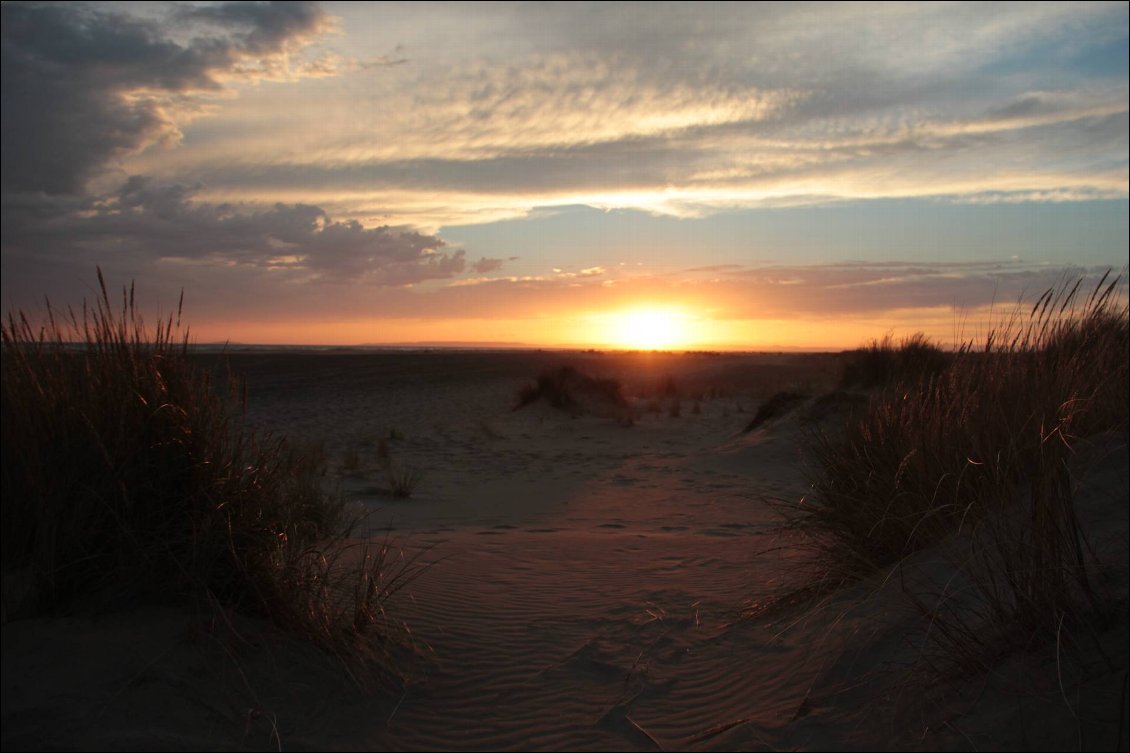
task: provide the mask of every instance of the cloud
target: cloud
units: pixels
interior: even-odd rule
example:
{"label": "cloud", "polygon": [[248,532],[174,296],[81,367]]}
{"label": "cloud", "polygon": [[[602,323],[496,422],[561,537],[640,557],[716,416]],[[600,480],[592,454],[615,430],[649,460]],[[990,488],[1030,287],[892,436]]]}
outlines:
{"label": "cloud", "polygon": [[[155,22],[107,11],[5,4],[5,89],[20,77],[38,85],[56,67],[67,74],[48,107],[4,107],[24,145],[52,140],[62,149],[5,148],[5,182],[54,192],[73,189],[109,160],[120,160],[128,173],[155,175],[168,182],[203,183],[199,199],[221,202],[310,202],[367,224],[374,213],[427,228],[524,215],[535,208],[572,203],[698,217],[731,208],[811,204],[843,199],[934,196],[976,201],[979,195],[1061,200],[1126,196],[1126,78],[1108,60],[1097,73],[1084,65],[1088,57],[1126,44],[1124,4],[997,6],[679,5],[523,6],[406,6],[373,22],[373,8],[341,7],[339,50],[317,58],[342,75],[332,82],[240,92],[240,103],[216,103],[205,119],[188,106],[233,81],[319,67],[294,63],[295,51],[334,27],[334,20],[312,5],[235,3],[178,8],[174,15],[196,35],[174,37]],[[40,35],[22,31],[48,27],[98,43],[86,60],[119,59],[104,81],[74,65]],[[145,149],[146,145],[180,140],[178,149]]]}
{"label": "cloud", "polygon": [[[233,296],[250,300],[252,286],[268,297],[292,294],[296,285],[324,291],[327,285],[373,288],[407,287],[433,280],[446,280],[471,269],[481,273],[499,269],[503,261],[484,257],[469,265],[463,249],[450,250],[438,236],[384,226],[367,228],[354,221],[336,221],[316,205],[278,204],[266,209],[193,201],[193,188],[134,176],[113,193],[79,199],[18,194],[4,198],[4,296],[9,305],[28,305],[29,283],[34,280],[44,285],[29,291],[37,295],[88,277],[97,264],[121,279],[144,279],[159,288],[172,287],[172,281],[194,277],[204,289],[237,272],[247,287]],[[72,288],[68,293],[73,301],[83,296]],[[319,305],[333,308],[333,301],[322,301]]]}
{"label": "cloud", "polygon": [[160,142],[173,143],[181,137],[180,127],[200,104],[194,96],[221,93],[225,80],[237,77],[262,77],[284,71],[289,55],[327,27],[328,18],[317,7],[304,3],[242,3],[177,11],[182,17],[223,27],[178,43],[159,22],[86,5],[5,3],[0,8],[2,19],[3,152],[2,191],[38,191],[50,194],[77,193],[110,162]]}
{"label": "cloud", "polygon": [[[500,249],[448,247],[438,233],[446,226],[552,214],[554,207],[630,208],[675,217],[704,217],[729,210],[922,197],[965,203],[1058,202],[1127,197],[1126,4],[807,4],[619,4],[334,6],[340,21],[310,3],[76,4],[3,3],[2,232],[4,297],[55,290],[53,280],[87,279],[94,264],[170,285],[190,280],[226,314],[275,315],[298,304],[331,316],[503,316],[568,306],[608,307],[651,295],[690,296],[719,317],[877,313],[944,304],[962,295],[981,302],[1001,284],[1043,279],[1035,267],[736,267],[716,262],[793,258],[787,248],[754,247],[701,257],[699,269],[668,277],[618,274],[609,258],[624,258],[615,239],[590,239],[586,248],[553,239],[523,238],[527,268],[503,278]],[[862,243],[860,233],[836,237],[814,228],[833,258]],[[663,237],[655,257],[680,252]]]}
{"label": "cloud", "polygon": [[[271,78],[288,80],[317,72],[327,58],[305,59],[298,54],[334,24],[315,3],[247,3],[159,7],[160,19],[85,5],[7,3],[3,4],[3,252],[5,281],[30,274],[40,265],[69,280],[99,264],[129,276],[168,277],[184,274],[187,265],[220,273],[237,268],[251,271],[265,284],[324,283],[403,286],[460,275],[468,266],[463,249],[448,250],[440,238],[407,228],[365,227],[353,219],[338,220],[310,201],[238,203],[201,200],[202,181],[123,174],[121,160],[159,143],[170,145],[180,140],[182,126],[200,114],[208,99],[229,93],[232,84]],[[470,266],[480,272],[498,270],[502,261],[484,258]]]}
{"label": "cloud", "polygon": [[[539,207],[576,204],[696,218],[735,208],[791,206],[857,199],[930,196],[962,201],[1070,201],[1127,196],[1127,85],[1124,66],[1125,4],[982,6],[705,5],[598,5],[402,6],[375,19],[374,7],[338,6],[339,20],[310,4],[232,3],[172,7],[159,18],[82,6],[4,4],[5,187],[71,193],[108,166],[174,183],[200,184],[197,201],[255,203],[314,203],[341,218],[436,228],[526,215]],[[293,85],[254,90],[242,83],[265,78],[286,79]],[[316,82],[295,79],[332,74]]]}
{"label": "cloud", "polygon": [[485,274],[499,270],[504,266],[504,259],[499,259],[482,257],[481,259],[471,265],[471,270],[479,274]]}
{"label": "cloud", "polygon": [[[1069,278],[1084,277],[1093,285],[1107,268],[1057,267],[1014,260],[942,263],[856,262],[726,268],[711,276],[625,274],[616,277],[614,286],[595,276],[586,279],[573,274],[558,274],[551,277],[509,277],[473,280],[473,285],[459,281],[430,295],[425,302],[430,317],[456,316],[472,308],[482,318],[512,318],[531,311],[608,312],[649,301],[665,301],[682,306],[710,320],[725,321],[785,319],[798,320],[849,318],[895,321],[905,312],[948,310],[954,318],[992,306],[1009,312],[1019,299],[1029,299]],[[385,314],[411,316],[403,308]]]}
{"label": "cloud", "polygon": [[327,22],[326,14],[315,3],[301,2],[251,2],[247,1],[178,8],[175,12],[180,19],[205,22],[230,38],[232,47],[244,56],[271,57],[300,45],[312,34],[325,29]]}
{"label": "cloud", "polygon": [[[803,84],[796,73],[747,81],[739,70],[711,70],[721,78],[705,82],[688,81],[680,74],[663,82],[622,54],[604,59],[577,52],[532,55],[522,66],[510,61],[478,61],[439,73],[422,63],[373,85],[372,99],[329,106],[335,127],[324,129],[324,109],[303,106],[304,91],[270,109],[272,125],[253,139],[235,119],[226,129],[212,129],[200,144],[146,156],[136,162],[145,170],[184,180],[206,180],[209,200],[268,201],[306,197],[344,216],[363,218],[374,207],[425,227],[486,222],[530,213],[541,207],[581,204],[607,209],[628,208],[681,217],[700,217],[735,208],[811,205],[843,200],[930,197],[959,201],[1068,201],[1124,198],[1127,193],[1127,87],[1124,79],[1065,78],[1033,64],[1033,72],[1020,76],[972,75],[960,81],[907,79],[895,68],[869,69],[859,82],[827,69]],[[797,51],[806,66],[820,53]]]}

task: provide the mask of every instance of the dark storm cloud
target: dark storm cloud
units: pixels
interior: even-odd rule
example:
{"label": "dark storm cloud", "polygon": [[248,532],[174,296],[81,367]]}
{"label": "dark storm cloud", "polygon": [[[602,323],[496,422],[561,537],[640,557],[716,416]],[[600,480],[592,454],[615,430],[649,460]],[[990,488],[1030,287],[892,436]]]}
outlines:
{"label": "dark storm cloud", "polygon": [[181,98],[195,92],[220,90],[220,76],[237,72],[249,58],[271,57],[319,30],[325,19],[321,10],[303,3],[242,4],[234,8],[222,7],[193,10],[194,17],[229,23],[229,29],[179,44],[154,22],[93,7],[63,4],[5,3],[2,7],[3,162],[2,185],[4,191],[41,191],[49,194],[76,193],[110,161],[163,139],[175,139],[179,132],[168,111],[185,103]]}
{"label": "dark storm cloud", "polygon": [[179,9],[178,14],[182,19],[209,22],[221,30],[238,29],[241,33],[234,36],[233,45],[241,52],[255,55],[272,54],[321,27],[325,21],[325,14],[316,4],[307,2],[231,2],[223,4]]}
{"label": "dark storm cloud", "polygon": [[[234,265],[275,272],[306,280],[361,282],[382,285],[405,285],[461,273],[466,266],[463,250],[445,251],[438,237],[332,219],[319,207],[301,203],[253,207],[195,201],[200,184],[117,175],[118,187],[107,188],[107,173],[122,156],[179,136],[176,113],[190,113],[204,95],[221,92],[226,80],[276,75],[287,55],[327,27],[325,12],[310,3],[238,3],[175,9],[177,31],[193,35],[185,42],[173,38],[169,25],[89,6],[4,3],[3,12],[3,235],[4,280],[17,278],[43,263],[58,271],[107,265],[133,275],[161,260],[182,260],[228,268]],[[498,261],[483,258],[475,267],[496,270]]]}

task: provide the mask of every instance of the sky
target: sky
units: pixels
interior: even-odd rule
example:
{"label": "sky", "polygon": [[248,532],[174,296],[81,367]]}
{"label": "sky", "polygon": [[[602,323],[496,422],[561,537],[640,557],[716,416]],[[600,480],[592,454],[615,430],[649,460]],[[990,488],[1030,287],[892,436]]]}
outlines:
{"label": "sky", "polygon": [[4,312],[80,304],[96,295],[98,267],[114,289],[134,282],[140,303],[156,317],[184,295],[185,319],[196,342],[304,344],[462,343],[703,349],[848,349],[872,338],[923,331],[942,343],[974,337],[1000,312],[1066,279],[1091,278],[1128,266],[1128,3],[253,3],[2,3],[3,13],[0,306]]}

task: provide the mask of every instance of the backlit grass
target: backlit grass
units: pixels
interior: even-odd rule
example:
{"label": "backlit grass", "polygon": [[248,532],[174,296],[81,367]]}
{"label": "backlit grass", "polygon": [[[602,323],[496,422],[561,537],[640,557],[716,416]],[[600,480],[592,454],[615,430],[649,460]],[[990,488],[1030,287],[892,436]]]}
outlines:
{"label": "backlit grass", "polygon": [[829,583],[889,570],[914,553],[944,542],[960,575],[931,597],[913,596],[934,621],[934,633],[953,650],[979,656],[1005,631],[1061,641],[1063,629],[1102,613],[1107,606],[1095,590],[1088,548],[1077,519],[1070,462],[1080,441],[1103,432],[1125,432],[1128,424],[1128,314],[1119,279],[1105,277],[1092,291],[1080,291],[1080,283],[1046,291],[1026,313],[1018,312],[978,343],[967,343],[945,363],[929,344],[915,338],[896,350],[885,346],[867,351],[877,362],[865,372],[883,377],[867,408],[848,419],[840,433],[814,435],[808,449],[813,462],[812,489],[800,507],[800,524],[820,543]]}
{"label": "backlit grass", "polygon": [[3,327],[2,398],[2,532],[5,585],[21,583],[20,594],[5,593],[7,617],[162,603],[186,603],[239,611],[262,618],[344,656],[382,661],[399,627],[385,609],[388,599],[412,577],[413,567],[396,563],[391,548],[350,542],[351,523],[342,500],[322,491],[323,462],[317,453],[295,449],[282,438],[256,436],[241,427],[239,400],[214,385],[209,373],[193,367],[188,358],[188,333],[180,327],[180,310],[150,330],[141,319],[131,287],[114,308],[100,274],[101,298],[92,306],[64,313],[48,306],[45,325],[37,326],[22,312],[11,313]]}

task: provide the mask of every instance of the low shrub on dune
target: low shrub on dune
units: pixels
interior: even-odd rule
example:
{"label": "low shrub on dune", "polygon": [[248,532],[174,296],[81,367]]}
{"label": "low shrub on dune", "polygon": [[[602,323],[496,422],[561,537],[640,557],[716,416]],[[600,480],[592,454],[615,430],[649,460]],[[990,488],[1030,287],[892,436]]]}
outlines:
{"label": "low shrub on dune", "polygon": [[[397,625],[385,611],[385,602],[411,577],[411,568],[392,566],[390,549],[349,543],[350,523],[342,500],[322,492],[320,458],[279,438],[258,437],[240,427],[238,401],[213,385],[210,374],[194,367],[188,357],[188,334],[179,329],[180,310],[151,330],[143,323],[130,288],[115,311],[100,273],[101,297],[94,306],[63,313],[48,306],[46,325],[37,328],[22,312],[10,314],[3,326],[2,399],[2,530],[6,617],[157,603],[192,603],[229,608],[260,617],[335,652],[376,659]],[[9,584],[21,582],[20,595]]]}

